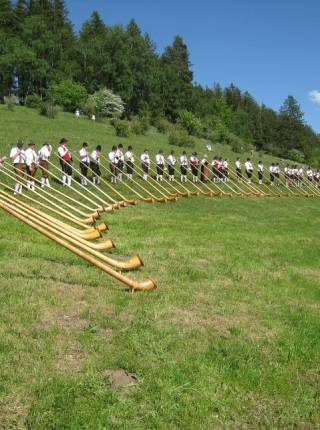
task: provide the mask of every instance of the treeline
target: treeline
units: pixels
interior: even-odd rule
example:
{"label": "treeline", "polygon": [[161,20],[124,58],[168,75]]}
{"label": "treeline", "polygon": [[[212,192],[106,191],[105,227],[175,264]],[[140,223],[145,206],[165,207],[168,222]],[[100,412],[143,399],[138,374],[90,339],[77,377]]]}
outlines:
{"label": "treeline", "polygon": [[[190,135],[200,136],[215,142],[228,143],[237,151],[249,146],[281,156],[288,156],[299,161],[318,163],[320,156],[320,138],[304,121],[302,112],[295,98],[289,95],[278,112],[257,103],[252,96],[233,85],[223,88],[217,83],[210,89],[193,83],[193,75],[189,58],[188,48],[181,37],[176,36],[171,46],[167,47],[161,55],[157,53],[155,45],[148,34],[144,34],[133,19],[126,27],[118,25],[112,27],[105,25],[97,12],[93,12],[91,18],[83,24],[79,34],[74,31],[63,0],[0,0],[0,98],[15,94],[23,105],[29,97],[37,96],[49,101],[54,95],[54,89],[63,82],[65,87],[82,94],[82,98],[106,87],[121,98],[125,103],[124,120],[137,116],[148,118],[155,124],[162,124],[167,120],[177,125]],[[74,104],[67,100],[63,107],[67,110],[73,110]]]}

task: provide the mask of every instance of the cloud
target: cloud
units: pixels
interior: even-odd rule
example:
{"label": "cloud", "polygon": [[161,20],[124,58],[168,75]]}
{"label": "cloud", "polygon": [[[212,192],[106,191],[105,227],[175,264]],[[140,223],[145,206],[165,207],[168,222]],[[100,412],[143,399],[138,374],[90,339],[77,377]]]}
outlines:
{"label": "cloud", "polygon": [[311,91],[310,91],[308,95],[309,95],[309,99],[313,102],[320,105],[320,91],[318,90],[313,90]]}

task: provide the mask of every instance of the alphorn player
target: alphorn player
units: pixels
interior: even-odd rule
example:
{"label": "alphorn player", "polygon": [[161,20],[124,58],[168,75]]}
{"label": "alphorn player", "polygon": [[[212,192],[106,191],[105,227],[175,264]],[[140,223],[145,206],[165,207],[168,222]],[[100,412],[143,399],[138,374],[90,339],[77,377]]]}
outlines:
{"label": "alphorn player", "polygon": [[90,159],[88,150],[89,146],[88,143],[84,142],[79,152],[80,163],[79,168],[80,166],[81,178],[81,185],[86,186],[88,185],[87,178],[88,172],[88,168],[90,163]]}
{"label": "alphorn player", "polygon": [[93,184],[99,185],[100,183],[101,172],[100,169],[100,164],[101,152],[102,150],[101,145],[98,145],[92,153],[91,152],[90,159],[90,167],[94,174],[92,181],[93,181]]}
{"label": "alphorn player", "polygon": [[263,182],[263,178],[264,166],[262,161],[259,161],[257,167],[258,179],[260,186]]}
{"label": "alphorn player", "polygon": [[60,158],[60,163],[62,171],[62,184],[71,187],[72,177],[72,155],[68,148],[67,143],[68,145],[68,141],[66,138],[62,138],[60,141],[58,149],[58,154]]}
{"label": "alphorn player", "polygon": [[143,178],[146,182],[148,179],[148,177],[150,165],[150,159],[147,148],[143,152],[140,157],[142,170],[143,170]]}
{"label": "alphorn player", "polygon": [[190,158],[191,169],[192,173],[192,181],[194,182],[198,182],[198,172],[199,160],[196,152],[193,152]]}
{"label": "alphorn player", "polygon": [[208,182],[208,181],[210,178],[210,173],[208,157],[207,155],[204,155],[204,157],[201,161],[201,173],[200,178],[201,182]]}
{"label": "alphorn player", "polygon": [[236,160],[235,165],[236,171],[238,182],[241,182],[242,181],[242,177],[241,162],[239,156]]}
{"label": "alphorn player", "polygon": [[228,181],[229,173],[229,165],[228,160],[229,159],[225,158],[222,164],[223,174],[223,181],[226,182]]}
{"label": "alphorn player", "polygon": [[110,151],[108,155],[109,161],[109,165],[111,173],[111,182],[113,183],[117,183],[118,167],[118,161],[119,161],[116,154],[117,150],[117,146],[113,146],[111,151]]}
{"label": "alphorn player", "polygon": [[16,146],[11,149],[10,154],[10,158],[13,164],[14,170],[16,177],[16,181],[14,194],[21,194],[22,192],[22,186],[19,182],[23,182],[25,169],[25,152],[23,149],[23,143],[20,139],[16,145]]}
{"label": "alphorn player", "polygon": [[117,176],[120,182],[121,181],[122,181],[123,172],[124,162],[123,145],[120,143],[117,148],[116,152],[116,156],[118,159],[118,172]]}
{"label": "alphorn player", "polygon": [[251,180],[253,172],[253,165],[250,158],[247,158],[247,162],[246,160],[245,165],[246,174],[248,179],[248,182],[250,185],[251,181]]}
{"label": "alphorn player", "polygon": [[50,185],[48,175],[49,164],[48,161],[51,155],[52,151],[52,147],[46,142],[45,142],[40,149],[38,153],[38,159],[39,165],[41,169],[42,174],[41,179],[41,186],[42,188],[46,186],[50,188]]}
{"label": "alphorn player", "polygon": [[28,149],[26,149],[25,154],[26,171],[28,175],[27,180],[27,188],[33,190],[34,192],[35,188],[35,178],[38,161],[38,156],[35,150],[35,146],[34,142],[31,141],[28,145]]}
{"label": "alphorn player", "polygon": [[156,180],[159,181],[163,181],[164,170],[165,164],[165,159],[163,155],[163,151],[160,149],[157,154],[156,157],[156,167],[157,173]]}
{"label": "alphorn player", "polygon": [[172,150],[170,154],[167,159],[168,167],[169,181],[174,181],[175,179],[175,169],[176,159],[174,151]]}
{"label": "alphorn player", "polygon": [[188,158],[185,150],[180,157],[180,166],[181,178],[181,182],[187,182],[188,163]]}
{"label": "alphorn player", "polygon": [[126,153],[125,154],[125,161],[126,165],[127,177],[128,179],[132,180],[133,176],[134,166],[134,155],[132,146],[128,146],[128,149]]}

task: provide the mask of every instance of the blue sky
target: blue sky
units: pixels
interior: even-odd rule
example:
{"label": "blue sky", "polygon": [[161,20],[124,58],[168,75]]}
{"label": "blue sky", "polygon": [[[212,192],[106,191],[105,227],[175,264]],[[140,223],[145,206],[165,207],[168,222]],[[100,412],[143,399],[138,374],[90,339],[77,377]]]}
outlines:
{"label": "blue sky", "polygon": [[320,31],[319,19],[320,15],[320,0],[197,0],[163,0],[158,2],[150,0],[67,0],[69,16],[77,31],[83,22],[90,17],[92,10],[98,10],[107,25],[121,24],[126,25],[131,18],[135,19],[142,30],[149,33],[159,52],[166,46],[172,43],[173,37],[178,34],[182,36],[188,45],[195,81],[205,86],[211,86],[216,81],[225,86],[233,82],[241,89],[249,91],[258,101],[278,110],[285,98],[290,94],[296,97],[305,115],[305,119],[316,131],[320,133],[320,57],[319,53]]}

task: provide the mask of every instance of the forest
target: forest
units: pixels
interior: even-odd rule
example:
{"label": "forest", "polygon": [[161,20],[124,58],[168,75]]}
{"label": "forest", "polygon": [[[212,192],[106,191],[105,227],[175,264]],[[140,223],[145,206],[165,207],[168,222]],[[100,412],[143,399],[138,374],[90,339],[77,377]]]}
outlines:
{"label": "forest", "polygon": [[169,46],[159,53],[150,35],[144,32],[133,19],[125,26],[121,25],[109,26],[104,23],[98,12],[93,11],[90,19],[84,22],[79,32],[74,31],[64,0],[0,0],[0,99],[2,103],[12,96],[19,104],[33,107],[38,103],[55,104],[67,111],[74,111],[77,107],[92,112],[88,106],[89,97],[104,89],[120,99],[124,107],[119,121],[127,122],[139,118],[163,129],[174,127],[175,132],[203,138],[215,143],[229,144],[237,152],[249,148],[292,159],[297,162],[305,162],[319,166],[320,154],[320,136],[305,122],[303,113],[294,95],[288,95],[278,112],[257,102],[254,96],[232,84],[223,88],[217,81],[210,87],[203,87],[195,82],[188,48],[182,37],[177,35]]}

